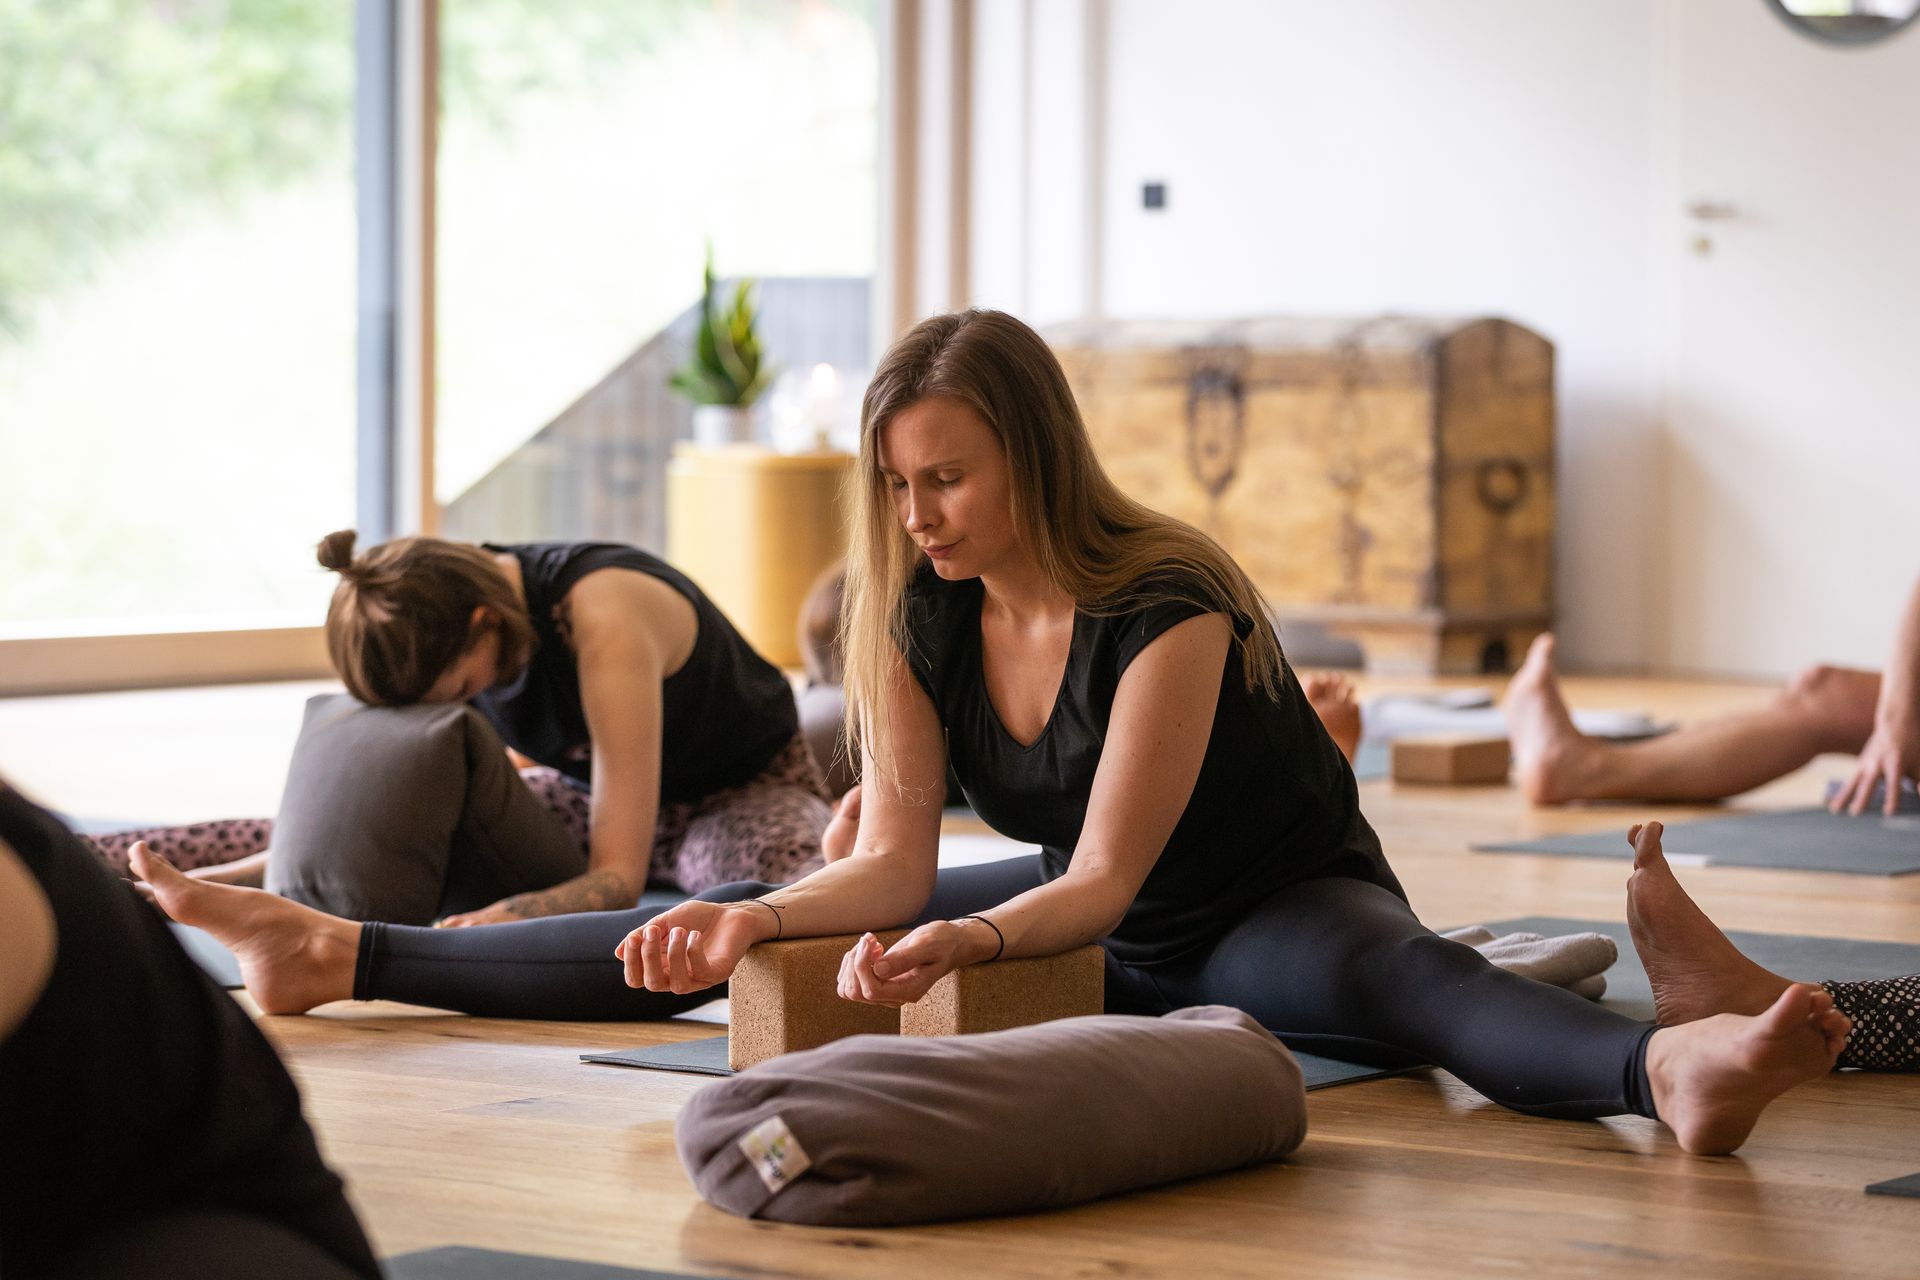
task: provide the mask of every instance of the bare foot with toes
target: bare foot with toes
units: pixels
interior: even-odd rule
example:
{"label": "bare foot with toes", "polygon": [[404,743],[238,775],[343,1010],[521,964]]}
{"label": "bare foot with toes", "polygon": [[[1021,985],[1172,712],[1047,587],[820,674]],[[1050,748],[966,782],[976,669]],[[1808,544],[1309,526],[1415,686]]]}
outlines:
{"label": "bare foot with toes", "polygon": [[1362,732],[1361,709],[1355,697],[1352,684],[1344,677],[1336,674],[1316,673],[1302,677],[1302,688],[1312,706],[1350,764],[1353,760]]}
{"label": "bare foot with toes", "polygon": [[1627,837],[1635,850],[1634,869],[1628,879],[1627,918],[1633,942],[1652,985],[1658,1022],[1666,1027],[1725,1013],[1756,1015],[1768,1010],[1792,984],[1744,956],[1694,902],[1676,877],[1661,848],[1662,824],[1655,822],[1633,826]]}
{"label": "bare foot with toes", "polygon": [[141,841],[130,847],[129,860],[133,873],[151,889],[153,899],[172,920],[203,929],[235,953],[246,988],[265,1014],[302,1013],[318,1005],[351,998],[361,926],[257,889],[211,883],[184,875]]}
{"label": "bare foot with toes", "polygon": [[1788,1089],[1828,1073],[1845,1044],[1851,1021],[1833,1007],[1831,996],[1820,988],[1798,984],[1788,987],[1768,1009],[1756,1016],[1718,1014],[1679,1026],[1656,1029],[1647,1047],[1647,1069],[1659,1118],[1671,1129],[1683,1151],[1701,1155],[1730,1154],[1743,1144],[1766,1106]]}
{"label": "bare foot with toes", "polygon": [[1560,691],[1554,661],[1555,638],[1549,633],[1536,637],[1521,668],[1513,677],[1501,701],[1511,743],[1517,777],[1523,791],[1534,804],[1553,805],[1586,797],[1580,785],[1598,745],[1577,730]]}

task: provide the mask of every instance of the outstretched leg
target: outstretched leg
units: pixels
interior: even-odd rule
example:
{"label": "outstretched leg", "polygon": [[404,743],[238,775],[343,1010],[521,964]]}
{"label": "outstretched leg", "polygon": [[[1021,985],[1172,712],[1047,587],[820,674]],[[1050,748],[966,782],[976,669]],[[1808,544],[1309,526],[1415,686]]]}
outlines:
{"label": "outstretched leg", "polygon": [[[660,908],[578,914],[464,929],[441,929],[348,921],[259,890],[208,883],[184,876],[137,844],[130,854],[135,872],[152,886],[156,900],[172,919],[206,930],[235,953],[246,988],[266,1013],[301,1013],[328,1002],[350,999],[387,999],[485,1016],[590,1020],[636,1020],[672,1016],[724,994],[724,989],[683,996],[628,988],[614,948]],[[713,900],[735,900],[771,890],[772,885],[724,885],[708,896]]]}
{"label": "outstretched leg", "polygon": [[[210,884],[182,875],[143,848],[135,848],[134,865],[170,917],[206,930],[236,953],[247,988],[268,1013],[300,1013],[330,1001],[385,999],[491,1017],[621,1021],[671,1017],[726,994],[724,986],[684,995],[629,988],[614,949],[631,933],[659,913],[661,908],[575,914],[456,930],[348,921],[258,890]],[[989,908],[1040,883],[1039,858],[1031,856],[942,871],[923,919],[947,918]],[[738,881],[696,895],[707,901],[726,902],[761,896],[778,886]]]}
{"label": "outstretched leg", "polygon": [[1790,773],[1823,752],[1859,752],[1871,732],[1880,683],[1875,673],[1828,667],[1809,668],[1767,707],[1690,726],[1648,741],[1620,743],[1584,736],[1575,727],[1559,688],[1552,635],[1538,636],[1502,700],[1521,786],[1535,804],[1552,805],[1581,800],[1626,799],[1705,803],[1738,794]]}
{"label": "outstretched leg", "polygon": [[1244,1009],[1291,1043],[1326,1054],[1382,1060],[1383,1049],[1444,1067],[1495,1101],[1530,1114],[1576,1119],[1631,1113],[1662,1119],[1690,1153],[1722,1153],[1738,1146],[1771,1098],[1830,1069],[1848,1026],[1823,991],[1794,986],[1759,1018],[1727,1014],[1679,1028],[1649,1028],[1562,990],[1497,969],[1471,948],[1436,937],[1417,921],[1404,900],[1375,884],[1328,877],[1290,887],[1267,899],[1214,945],[1151,971],[1158,988],[1175,1004],[1223,1003]]}

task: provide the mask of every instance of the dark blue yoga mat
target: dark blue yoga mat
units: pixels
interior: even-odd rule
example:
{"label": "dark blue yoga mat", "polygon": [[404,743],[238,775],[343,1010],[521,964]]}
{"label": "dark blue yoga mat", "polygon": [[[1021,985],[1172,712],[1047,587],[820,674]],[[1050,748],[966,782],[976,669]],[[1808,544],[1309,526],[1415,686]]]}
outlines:
{"label": "dark blue yoga mat", "polygon": [[[1920,972],[1920,945],[1767,933],[1729,931],[1727,936],[1741,951],[1762,966],[1792,980],[1809,982],[1866,980]],[[1604,933],[1617,941],[1620,959],[1606,972],[1607,992],[1602,1004],[1636,1020],[1651,1020],[1654,1015],[1651,987],[1632,945],[1627,924],[1557,917],[1529,917],[1488,923],[1484,926],[1496,934],[1524,932],[1552,935],[1586,932]]]}
{"label": "dark blue yoga mat", "polygon": [[629,1268],[549,1257],[466,1247],[444,1247],[401,1255],[385,1261],[384,1270],[388,1280],[712,1280],[696,1274]]}
{"label": "dark blue yoga mat", "polygon": [[[1675,863],[1757,867],[1889,876],[1920,872],[1920,814],[1838,816],[1818,807],[1783,811],[1748,813],[1668,825],[1663,836],[1663,846]],[[1474,845],[1475,851],[1604,857],[1625,860],[1633,856],[1625,835],[1629,824],[1646,816],[1637,810],[1630,820],[1624,812],[1618,823],[1601,832]]]}
{"label": "dark blue yoga mat", "polygon": [[[728,1065],[727,1036],[718,1036],[663,1045],[581,1055],[582,1062],[719,1076],[735,1074]],[[1309,1090],[1341,1085],[1398,1073],[1406,1068],[1385,1068],[1356,1064],[1296,1051],[1295,1056],[1301,1066]]]}

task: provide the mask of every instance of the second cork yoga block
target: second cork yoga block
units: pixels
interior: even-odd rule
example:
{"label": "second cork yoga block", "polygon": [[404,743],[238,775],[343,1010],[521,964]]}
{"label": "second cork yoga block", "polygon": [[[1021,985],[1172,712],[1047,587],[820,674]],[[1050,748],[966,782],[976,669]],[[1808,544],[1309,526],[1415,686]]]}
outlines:
{"label": "second cork yoga block", "polygon": [[1507,738],[1473,738],[1447,737],[1399,739],[1391,743],[1391,776],[1395,782],[1453,785],[1503,784],[1507,779],[1511,765],[1510,747]]}
{"label": "second cork yoga block", "polygon": [[[843,1000],[835,992],[840,963],[860,935],[842,935],[760,943],[747,951],[729,981],[729,1066],[737,1071],[787,1053],[814,1048],[853,1034],[897,1034],[900,1025],[896,1009]],[[875,935],[886,946],[905,936],[902,930]]]}
{"label": "second cork yoga block", "polygon": [[1104,1010],[1104,951],[1099,946],[1087,946],[1054,956],[1012,959],[969,966],[941,978],[920,1001],[900,1009],[899,1032],[911,1036],[945,1036],[989,1032],[1072,1017],[1101,1014]]}

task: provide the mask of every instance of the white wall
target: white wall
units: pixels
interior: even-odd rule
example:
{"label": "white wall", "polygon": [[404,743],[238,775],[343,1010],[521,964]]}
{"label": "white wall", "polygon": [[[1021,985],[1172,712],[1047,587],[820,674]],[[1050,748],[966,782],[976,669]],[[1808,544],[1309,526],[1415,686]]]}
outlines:
{"label": "white wall", "polygon": [[[1184,0],[976,0],[974,300],[1018,310],[1039,322],[1083,314],[1131,317],[1399,311],[1502,314],[1546,333],[1559,351],[1559,624],[1568,661],[1590,669],[1665,666],[1778,674],[1786,659],[1720,642],[1703,629],[1677,645],[1668,634],[1679,584],[1755,569],[1725,552],[1669,545],[1661,502],[1686,500],[1657,486],[1671,443],[1661,421],[1676,207],[1664,114],[1673,110],[1671,0]],[[1065,240],[1092,181],[1097,191],[1091,265],[1076,268]],[[1851,654],[1850,633],[1811,624],[1795,635],[1807,657]],[[1041,153],[1077,132],[1099,142],[1091,162],[1047,162]],[[1150,179],[1168,184],[1167,209],[1143,211],[1139,186]],[[1670,557],[1711,559],[1680,575],[1658,571]],[[1061,30],[1077,23],[1083,55]]]}

